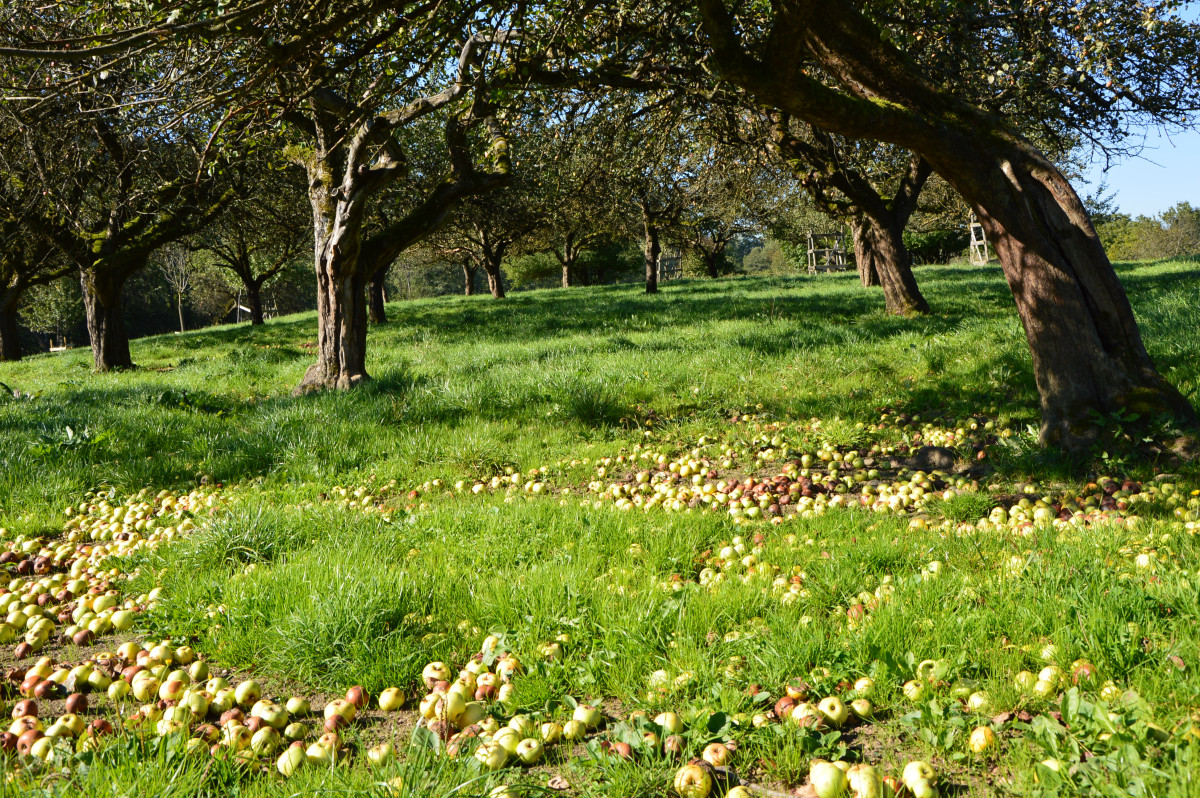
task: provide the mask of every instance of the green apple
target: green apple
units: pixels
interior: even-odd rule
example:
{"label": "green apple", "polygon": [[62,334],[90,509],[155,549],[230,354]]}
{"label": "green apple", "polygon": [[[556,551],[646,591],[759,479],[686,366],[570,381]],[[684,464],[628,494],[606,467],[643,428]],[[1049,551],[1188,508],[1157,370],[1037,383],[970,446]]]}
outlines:
{"label": "green apple", "polygon": [[285,777],[290,777],[307,762],[307,758],[303,749],[297,746],[287,748],[280,756],[277,761],[277,770]]}
{"label": "green apple", "polygon": [[707,798],[712,793],[713,785],[712,776],[707,768],[698,764],[686,764],[676,772],[673,783],[675,791],[683,798]]}
{"label": "green apple", "polygon": [[529,765],[533,765],[540,761],[544,752],[544,748],[542,743],[535,739],[527,738],[520,741],[516,747],[515,753],[522,763]]}

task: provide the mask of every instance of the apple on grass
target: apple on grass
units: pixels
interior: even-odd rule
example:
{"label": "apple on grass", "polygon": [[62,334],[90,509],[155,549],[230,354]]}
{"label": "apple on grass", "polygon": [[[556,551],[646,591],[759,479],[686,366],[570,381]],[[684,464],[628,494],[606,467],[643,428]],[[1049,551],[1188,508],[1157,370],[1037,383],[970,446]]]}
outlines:
{"label": "apple on grass", "polygon": [[817,709],[830,725],[836,728],[843,726],[848,719],[849,715],[849,710],[841,699],[834,696],[823,698],[818,704]]}
{"label": "apple on grass", "polygon": [[683,798],[708,798],[713,789],[713,779],[708,766],[704,764],[695,762],[685,765],[676,772],[673,784],[675,791]]}
{"label": "apple on grass", "polygon": [[541,738],[545,744],[553,744],[559,742],[563,736],[563,727],[554,721],[541,724],[539,731]]}
{"label": "apple on grass", "polygon": [[702,758],[707,762],[714,767],[723,767],[727,766],[729,759],[729,749],[723,743],[715,742],[706,746],[702,754]]}
{"label": "apple on grass", "polygon": [[824,761],[815,761],[811,764],[809,777],[814,790],[819,798],[841,798],[847,791],[849,784],[846,772],[832,763]]}
{"label": "apple on grass", "polygon": [[395,711],[401,709],[405,702],[405,694],[400,688],[394,687],[390,687],[380,693],[378,701],[380,709],[386,711]]}
{"label": "apple on grass", "polygon": [[654,722],[664,730],[668,735],[675,734],[680,734],[684,728],[683,722],[675,712],[664,712],[655,717]]}
{"label": "apple on grass", "polygon": [[298,746],[291,746],[284,751],[279,757],[277,761],[277,771],[286,778],[290,777],[308,761],[304,749]]}
{"label": "apple on grass", "polygon": [[367,753],[367,758],[373,765],[380,766],[384,765],[392,760],[394,753],[394,748],[392,744],[384,742],[369,749]]}
{"label": "apple on grass", "polygon": [[969,740],[969,747],[973,753],[980,754],[992,749],[996,744],[996,736],[993,730],[987,726],[979,726],[972,731]]}
{"label": "apple on grass", "polygon": [[542,743],[535,739],[527,738],[520,741],[516,747],[515,753],[522,763],[529,765],[533,765],[540,761],[544,752],[544,748]]}
{"label": "apple on grass", "polygon": [[572,719],[581,723],[588,729],[594,729],[599,727],[603,720],[603,714],[596,708],[589,705],[580,705],[573,712]]}
{"label": "apple on grass", "polygon": [[582,722],[573,719],[564,724],[563,729],[563,738],[569,742],[578,742],[586,737],[587,728]]}

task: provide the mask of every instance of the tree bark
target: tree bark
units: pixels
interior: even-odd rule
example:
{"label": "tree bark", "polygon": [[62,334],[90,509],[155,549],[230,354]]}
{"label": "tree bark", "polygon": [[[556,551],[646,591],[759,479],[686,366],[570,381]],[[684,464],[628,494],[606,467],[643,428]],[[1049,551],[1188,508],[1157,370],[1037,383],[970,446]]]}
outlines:
{"label": "tree bark", "polygon": [[373,324],[382,324],[387,322],[385,284],[386,276],[392,264],[388,264],[372,271],[368,286],[369,308],[369,322]]}
{"label": "tree bark", "polygon": [[851,221],[855,260],[861,284],[865,287],[880,286],[879,274],[875,264],[874,242],[870,240],[869,224],[861,217],[857,217]]}
{"label": "tree bark", "polygon": [[247,299],[250,305],[251,326],[264,325],[264,316],[261,295],[261,289],[262,283],[256,280],[246,281]]}
{"label": "tree bark", "polygon": [[[1098,433],[1091,413],[1109,415],[1121,409],[1147,416],[1167,412],[1184,421],[1195,422],[1196,414],[1188,401],[1157,372],[1145,348],[1127,296],[1098,239],[1081,201],[1060,172],[1041,158],[1013,159],[995,169],[993,189],[997,194],[975,204],[975,210],[999,256],[1002,268],[1014,297],[1032,354],[1034,374],[1041,399],[1041,438],[1045,444],[1085,452]],[[947,170],[951,184],[967,182],[958,170]]]}
{"label": "tree bark", "polygon": [[575,271],[575,265],[579,252],[580,247],[576,245],[574,233],[568,233],[561,252],[555,253],[562,267],[562,288],[569,288],[577,278]]}
{"label": "tree bark", "polygon": [[501,258],[485,257],[483,261],[483,267],[486,273],[488,281],[489,289],[493,298],[502,299],[506,297],[501,269]]}
{"label": "tree bark", "polygon": [[186,331],[183,311],[182,306],[182,293],[177,293],[177,307],[180,326],[180,334]]}
{"label": "tree bark", "polygon": [[366,280],[360,269],[359,258],[363,241],[362,225],[367,195],[364,191],[347,197],[332,197],[328,188],[333,182],[325,164],[314,158],[309,167],[310,200],[314,215],[314,265],[317,281],[318,319],[317,360],[306,372],[295,392],[302,393],[325,388],[348,389],[369,378],[365,365],[367,314],[365,291]]}
{"label": "tree bark", "polygon": [[658,292],[658,275],[661,252],[658,227],[647,217],[644,224],[645,230],[644,255],[645,265],[645,278],[646,284],[645,293],[654,294]]}
{"label": "tree bark", "polygon": [[317,361],[307,370],[299,388],[299,392],[323,388],[348,389],[369,378],[365,368],[365,356],[367,321],[364,277],[358,272],[345,273],[336,254],[318,255],[316,266],[318,291],[318,322]]}
{"label": "tree bark", "polygon": [[126,278],[110,269],[102,271],[87,269],[80,272],[87,327],[96,370],[102,372],[133,367],[129,346],[128,335],[124,324],[121,292]]}
{"label": "tree bark", "polygon": [[[1041,443],[1086,455],[1100,431],[1092,415],[1108,416],[1121,410],[1147,415],[1166,413],[1186,424],[1196,424],[1196,410],[1157,372],[1145,348],[1127,296],[1097,236],[1082,201],[1056,165],[1001,118],[947,94],[918,71],[849,0],[801,0],[776,7],[774,40],[785,44],[771,53],[767,64],[753,59],[742,47],[731,16],[721,0],[700,0],[706,34],[725,77],[749,90],[760,101],[842,136],[887,140],[920,154],[972,205],[997,252],[1030,346],[1042,412]],[[850,92],[836,91],[799,71],[812,58]]]}
{"label": "tree bark", "polygon": [[718,263],[720,257],[720,253],[712,254],[706,253],[701,256],[705,264],[707,274],[712,279],[718,279],[720,275]]}
{"label": "tree bark", "polygon": [[895,217],[889,214],[880,219],[864,212],[854,223],[854,238],[855,254],[861,278],[867,270],[867,276],[862,278],[864,285],[869,285],[867,278],[873,273],[885,296],[885,306],[888,314],[906,316],[930,313],[930,307],[920,291],[912,271],[910,256],[903,242],[903,228]]}
{"label": "tree bark", "polygon": [[464,261],[462,266],[464,275],[464,284],[465,290],[464,292],[466,296],[473,296],[475,293],[476,272],[478,267],[469,265],[469,261]]}
{"label": "tree bark", "polygon": [[22,356],[18,322],[18,304],[22,291],[16,288],[8,288],[0,292],[0,361],[6,361],[11,362],[20,360]]}

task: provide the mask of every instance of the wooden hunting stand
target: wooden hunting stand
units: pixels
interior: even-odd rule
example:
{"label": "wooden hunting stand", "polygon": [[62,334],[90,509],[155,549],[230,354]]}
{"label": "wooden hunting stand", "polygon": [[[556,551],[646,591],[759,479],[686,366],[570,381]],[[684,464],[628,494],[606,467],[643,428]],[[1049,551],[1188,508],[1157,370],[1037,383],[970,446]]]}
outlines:
{"label": "wooden hunting stand", "polygon": [[658,281],[666,281],[682,277],[682,254],[678,251],[673,255],[661,255],[658,262]]}
{"label": "wooden hunting stand", "polygon": [[970,264],[975,265],[986,265],[989,261],[988,243],[982,226],[978,221],[973,212],[969,222],[970,238]]}
{"label": "wooden hunting stand", "polygon": [[812,274],[828,271],[842,271],[851,268],[845,246],[846,235],[842,232],[832,233],[814,233],[810,231],[807,235],[808,255],[808,273]]}

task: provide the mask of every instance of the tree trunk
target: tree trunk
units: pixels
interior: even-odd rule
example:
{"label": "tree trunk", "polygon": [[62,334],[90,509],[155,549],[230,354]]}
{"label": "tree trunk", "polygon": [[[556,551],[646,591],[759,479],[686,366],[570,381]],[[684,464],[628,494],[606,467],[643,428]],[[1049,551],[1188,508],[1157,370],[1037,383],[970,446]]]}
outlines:
{"label": "tree trunk", "polygon": [[470,266],[466,261],[463,264],[465,291],[465,296],[473,296],[475,293],[475,287],[477,266]]}
{"label": "tree trunk", "polygon": [[373,271],[368,285],[369,309],[368,317],[371,324],[382,324],[387,322],[385,284],[385,278],[391,266],[390,263]]}
{"label": "tree trunk", "polygon": [[708,276],[712,279],[718,279],[720,275],[718,262],[720,257],[720,254],[703,254],[702,258],[704,262]]}
{"label": "tree trunk", "polygon": [[875,253],[873,245],[869,238],[869,226],[866,220],[861,217],[857,217],[851,222],[855,260],[861,283],[865,287],[871,287],[880,285],[879,275],[875,263]]}
{"label": "tree trunk", "polygon": [[561,253],[555,253],[562,267],[562,288],[569,288],[577,278],[575,271],[575,264],[578,254],[579,248],[575,246],[575,237],[574,233],[567,233],[565,241]]}
{"label": "tree trunk", "polygon": [[911,266],[910,256],[903,242],[903,230],[895,219],[878,219],[864,212],[854,223],[854,244],[856,261],[864,285],[871,285],[868,280],[872,273],[884,292],[886,309],[889,314],[907,316],[930,313],[930,307],[918,288]]}
{"label": "tree trunk", "polygon": [[92,269],[81,270],[81,284],[85,309],[87,327],[96,370],[102,372],[118,369],[128,369],[133,367],[130,353],[128,335],[124,325],[121,293],[125,278]]}
{"label": "tree trunk", "polygon": [[502,299],[506,297],[501,270],[501,264],[499,259],[485,258],[483,264],[488,280],[489,289],[493,298]]}
{"label": "tree trunk", "polygon": [[[1046,444],[1086,452],[1098,433],[1091,413],[1108,415],[1120,410],[1151,416],[1166,412],[1182,420],[1194,422],[1197,414],[1188,401],[1157,372],[1145,348],[1127,296],[1094,231],[1085,208],[1064,176],[1043,158],[1010,159],[991,169],[991,195],[972,192],[971,197],[985,196],[985,202],[976,201],[975,210],[998,256],[1016,303],[1032,354],[1033,368],[1041,400],[1041,440]],[[966,185],[969,176],[943,166],[952,185]]]}
{"label": "tree trunk", "polygon": [[310,178],[310,197],[314,210],[314,255],[317,283],[318,319],[317,361],[307,370],[296,392],[300,393],[327,388],[348,389],[370,378],[365,369],[366,335],[367,331],[366,278],[358,268],[362,241],[362,207],[332,198],[320,180]]}
{"label": "tree trunk", "polygon": [[17,312],[21,290],[14,288],[9,288],[0,292],[0,361],[18,361],[22,357]]}
{"label": "tree trunk", "polygon": [[177,293],[177,307],[180,326],[180,333],[186,332],[182,305],[182,293]]}
{"label": "tree trunk", "polygon": [[251,326],[264,325],[264,318],[261,294],[261,283],[253,280],[246,282],[247,300],[250,304],[251,322]]}
{"label": "tree trunk", "polygon": [[645,223],[645,241],[644,248],[645,270],[645,278],[646,282],[645,293],[654,294],[658,292],[658,274],[661,251],[658,228],[654,223],[647,219]]}

